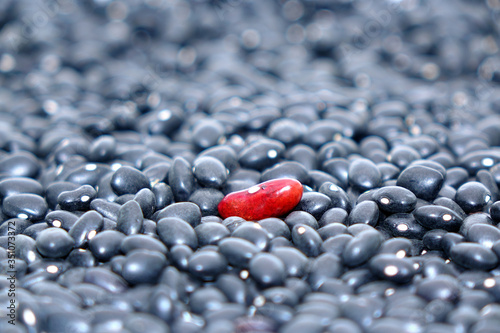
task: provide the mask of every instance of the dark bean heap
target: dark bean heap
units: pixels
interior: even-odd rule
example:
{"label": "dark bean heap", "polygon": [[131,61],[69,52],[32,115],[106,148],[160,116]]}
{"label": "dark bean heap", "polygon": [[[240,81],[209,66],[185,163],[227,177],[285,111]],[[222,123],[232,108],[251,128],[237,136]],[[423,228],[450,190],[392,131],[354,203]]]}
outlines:
{"label": "dark bean heap", "polygon": [[[500,24],[499,0],[476,1],[240,0],[1,0],[0,5],[0,332],[188,333],[409,332],[498,332],[500,325]],[[221,220],[216,206],[226,194],[284,176],[301,181],[305,191],[297,208],[286,216],[248,222],[236,216]]]}

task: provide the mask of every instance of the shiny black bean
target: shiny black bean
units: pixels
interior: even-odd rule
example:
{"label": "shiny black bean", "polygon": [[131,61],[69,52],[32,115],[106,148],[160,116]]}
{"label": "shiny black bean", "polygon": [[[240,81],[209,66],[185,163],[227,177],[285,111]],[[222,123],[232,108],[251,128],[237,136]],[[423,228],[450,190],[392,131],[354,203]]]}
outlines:
{"label": "shiny black bean", "polygon": [[287,156],[290,160],[299,162],[301,164],[308,170],[316,169],[317,164],[317,160],[315,151],[310,147],[302,144],[298,144],[290,148],[287,152]]}
{"label": "shiny black bean", "polygon": [[492,248],[493,244],[500,239],[500,230],[496,227],[491,225],[485,224],[473,224],[469,229],[467,233],[466,239],[471,242],[478,243],[488,248]]}
{"label": "shiny black bean", "polygon": [[250,144],[239,153],[238,160],[240,164],[244,167],[253,169],[260,170],[264,169],[273,165],[275,161],[279,160],[285,150],[285,146],[281,142],[274,140],[264,139],[266,140],[258,140]]}
{"label": "shiny black bean", "polygon": [[260,250],[266,250],[269,246],[270,239],[267,233],[259,224],[252,222],[244,222],[233,231],[231,235],[233,237],[241,238],[249,241],[256,245]]}
{"label": "shiny black bean", "polygon": [[298,162],[292,161],[278,163],[270,168],[265,170],[262,174],[260,180],[262,182],[267,181],[272,179],[283,178],[290,178],[295,179],[304,184],[308,184],[309,182],[308,170],[304,166]]}
{"label": "shiny black bean", "polygon": [[391,213],[405,213],[410,212],[416,207],[417,199],[413,193],[405,188],[397,186],[386,186],[382,188],[375,191],[372,195],[372,197],[379,206],[381,210]]}
{"label": "shiny black bean", "polygon": [[259,284],[266,287],[282,285],[286,276],[286,268],[284,263],[276,256],[272,254],[268,253],[259,253],[252,258],[249,265],[249,272],[253,279]]}
{"label": "shiny black bean", "polygon": [[342,188],[347,188],[349,179],[348,176],[349,175],[348,171],[350,166],[350,162],[343,158],[334,158],[324,161],[322,169],[333,176],[339,181]]}
{"label": "shiny black bean", "polygon": [[497,266],[498,262],[498,258],[494,252],[490,249],[484,246],[479,244],[466,242],[462,242],[453,246],[450,251],[450,256],[453,261],[467,268],[481,270],[489,270]]}
{"label": "shiny black bean", "polygon": [[49,228],[42,231],[38,236],[36,242],[36,247],[39,253],[46,257],[51,258],[60,258],[64,257],[74,248],[75,242],[73,238],[64,229],[58,228]]}
{"label": "shiny black bean", "polygon": [[164,208],[168,205],[173,202],[174,199],[172,191],[169,185],[168,185],[163,182],[159,182],[154,185],[152,189],[156,199],[156,209],[154,210],[160,210]]}
{"label": "shiny black bean", "polygon": [[347,225],[362,224],[366,224],[371,226],[375,226],[378,224],[379,214],[379,208],[377,204],[371,200],[367,200],[359,203],[355,206],[349,214],[347,221]]}
{"label": "shiny black bean", "polygon": [[449,232],[445,234],[444,234],[441,241],[441,246],[444,252],[449,256],[451,251],[454,247],[457,244],[465,241],[465,237],[461,235],[456,233]]}
{"label": "shiny black bean", "polygon": [[104,217],[108,218],[114,221],[117,221],[119,210],[121,206],[119,204],[102,199],[97,198],[97,199],[92,200],[91,205],[90,203],[90,208],[96,211]]}
{"label": "shiny black bean", "polygon": [[381,174],[376,165],[371,161],[367,159],[357,159],[350,163],[348,172],[349,176],[349,183],[353,186],[362,191],[369,190],[373,188],[378,187],[381,181]]}
{"label": "shiny black bean", "polygon": [[196,179],[201,185],[206,187],[221,188],[224,184],[227,178],[226,168],[222,162],[216,158],[209,156],[203,156],[198,158],[194,161],[193,168],[193,174]]}
{"label": "shiny black bean", "polygon": [[171,249],[168,258],[171,263],[178,269],[182,271],[187,271],[188,269],[188,265],[190,256],[193,254],[193,250],[189,247],[187,245],[181,244],[179,245],[174,245]]}
{"label": "shiny black bean", "polygon": [[439,171],[425,166],[415,165],[404,169],[398,177],[396,185],[406,188],[415,194],[419,198],[426,200],[433,200],[438,194],[444,182],[444,176]]}
{"label": "shiny black bean", "polygon": [[93,284],[103,288],[109,292],[114,293],[119,293],[124,292],[127,288],[127,283],[121,277],[106,269],[101,267],[97,267],[93,268],[86,269],[83,281],[87,283]]}
{"label": "shiny black bean", "polygon": [[168,175],[168,184],[170,185],[173,194],[176,201],[187,201],[189,197],[192,193],[194,191],[195,183],[194,177],[191,169],[191,165],[188,161],[181,157],[176,157],[173,162]]}
{"label": "shiny black bean", "polygon": [[276,237],[283,237],[287,239],[290,239],[291,235],[290,230],[287,224],[282,220],[278,218],[269,218],[258,221],[258,222],[261,227],[267,231],[268,235],[272,240]]}
{"label": "shiny black bean", "polygon": [[196,233],[191,225],[181,219],[174,217],[167,217],[169,218],[164,218],[158,221],[157,226],[157,231],[159,236],[162,241],[166,246],[171,247],[178,244],[185,244],[195,250],[198,246],[198,242]]}
{"label": "shiny black bean", "polygon": [[227,267],[227,261],[225,257],[221,254],[217,252],[213,251],[201,251],[193,254],[189,259],[188,268],[190,273],[196,277],[205,281],[211,281],[215,280],[218,276],[226,271]]}
{"label": "shiny black bean", "polygon": [[58,182],[54,182],[49,185],[45,188],[45,198],[49,207],[49,208],[53,209],[56,207],[57,203],[57,199],[60,193],[77,189],[79,186],[76,184],[70,182],[60,181]]}
{"label": "shiny black bean", "polygon": [[131,200],[122,205],[119,210],[117,220],[117,230],[127,235],[136,234],[140,232],[143,227],[144,219],[142,211],[140,206],[138,202]]}
{"label": "shiny black bean", "polygon": [[144,188],[150,188],[149,179],[140,171],[132,167],[127,166],[123,166],[116,170],[111,179],[111,186],[115,192],[119,195],[126,194],[136,194],[140,190]]}
{"label": "shiny black bean", "polygon": [[304,211],[314,216],[315,219],[319,219],[331,206],[332,203],[329,197],[324,194],[316,192],[307,192],[303,194],[303,195],[299,203],[294,209]]}
{"label": "shiny black bean", "polygon": [[129,283],[133,285],[140,284],[153,284],[157,282],[161,272],[167,263],[165,256],[161,252],[138,249],[139,250],[134,250],[128,253],[121,272],[122,277]]}
{"label": "shiny black bean", "polygon": [[200,209],[203,217],[204,216],[214,215],[218,214],[218,205],[224,197],[223,193],[215,189],[211,188],[202,188],[194,191],[191,195],[188,200],[196,204]]}
{"label": "shiny black bean", "polygon": [[411,241],[405,238],[398,237],[396,238],[389,239],[383,242],[382,246],[380,248],[379,253],[394,254],[398,256],[398,258],[406,257],[411,255],[412,243]]}
{"label": "shiny black bean", "polygon": [[352,236],[348,234],[339,234],[341,235],[334,236],[327,239],[323,242],[322,247],[322,251],[334,254],[340,257],[342,257],[344,251],[346,247],[346,246],[353,237],[354,236]]}
{"label": "shiny black bean", "polygon": [[[340,186],[340,183],[334,177],[327,173],[322,171],[316,170],[312,170],[308,172],[310,179],[310,183],[311,187],[315,190],[319,190],[325,183],[331,183],[336,184]],[[325,194],[328,196],[328,194],[324,193]],[[331,199],[332,201],[335,199]]]}
{"label": "shiny black bean", "polygon": [[41,184],[37,181],[33,179],[25,177],[13,177],[11,178],[6,178],[0,181],[0,198],[3,199],[9,196],[14,194],[29,193],[38,195],[43,196],[44,190]]}
{"label": "shiny black bean", "polygon": [[75,240],[74,246],[78,248],[86,244],[88,240],[92,238],[102,229],[103,225],[103,217],[98,212],[94,211],[88,211],[79,218],[69,231],[69,235]]}
{"label": "shiny black bean", "polygon": [[206,222],[208,223],[203,223],[199,225],[194,229],[197,235],[198,241],[199,246],[214,245],[218,244],[221,240],[230,235],[229,231],[223,224],[215,222]]}
{"label": "shiny black bean", "polygon": [[448,208],[443,206],[433,205],[425,205],[427,206],[422,206],[416,209],[413,214],[417,222],[426,228],[433,229],[441,229],[449,231],[457,231],[460,227],[462,223],[462,218],[454,211]]}
{"label": "shiny black bean", "polygon": [[416,294],[421,297],[429,301],[436,300],[436,299],[453,302],[458,299],[460,292],[460,288],[458,283],[456,279],[448,275],[439,275],[433,278],[427,278],[423,280],[417,285]]}
{"label": "shiny black bean", "polygon": [[96,259],[93,255],[89,250],[79,249],[74,249],[74,250],[70,252],[67,258],[68,261],[75,267],[92,267],[96,265]]}
{"label": "shiny black bean", "polygon": [[344,251],[342,254],[342,258],[345,265],[351,267],[355,267],[360,265],[368,261],[376,252],[379,248],[382,243],[382,237],[379,232],[373,230],[368,230],[362,232],[353,238],[347,243]]}
{"label": "shiny black bean", "polygon": [[224,256],[229,263],[235,267],[242,268],[247,268],[250,261],[260,250],[256,245],[249,241],[244,239],[234,237],[230,237],[220,241],[218,245],[219,250]]}
{"label": "shiny black bean", "polygon": [[26,151],[20,151],[10,154],[8,154],[0,159],[0,173],[8,175],[10,177],[19,177],[36,178],[40,171],[41,166],[36,157],[32,154]]}
{"label": "shiny black bean", "polygon": [[335,222],[327,225],[319,229],[318,228],[318,233],[324,241],[325,241],[331,237],[338,236],[336,235],[348,233],[347,232],[347,228],[344,224],[338,223]]}
{"label": "shiny black bean", "polygon": [[102,262],[108,261],[115,255],[120,253],[120,245],[125,237],[123,233],[113,230],[106,230],[97,234],[96,236],[89,240],[89,248],[92,253],[96,259]]}
{"label": "shiny black bean", "polygon": [[207,149],[202,152],[199,156],[209,156],[214,157],[221,161],[225,165],[228,170],[232,172],[234,170],[238,167],[238,163],[237,156],[234,150],[230,146],[224,145],[220,145],[218,146],[214,146]]}
{"label": "shiny black bean", "polygon": [[466,213],[471,213],[478,212],[482,211],[485,206],[491,201],[492,195],[490,191],[482,184],[478,182],[467,182],[459,187],[456,193],[455,200]]}
{"label": "shiny black bean", "polygon": [[473,225],[478,224],[484,224],[493,225],[493,222],[489,215],[485,213],[474,213],[476,214],[471,214],[464,219],[460,228],[460,234],[467,236],[469,230]]}
{"label": "shiny black bean", "polygon": [[72,213],[66,211],[60,210],[55,210],[48,213],[45,217],[45,221],[49,226],[54,227],[58,227],[62,228],[67,231],[69,231],[71,227],[75,224],[78,219],[78,216]]}
{"label": "shiny black bean", "polygon": [[287,276],[292,277],[302,277],[306,273],[306,269],[308,264],[308,258],[300,251],[292,247],[279,247],[271,249],[271,253],[280,259],[284,263]]}
{"label": "shiny black bean", "polygon": [[60,207],[64,210],[72,211],[83,210],[88,210],[90,207],[90,202],[97,196],[97,192],[92,186],[88,185],[84,185],[74,190],[61,192],[57,198],[57,202]]}
{"label": "shiny black bean", "polygon": [[299,224],[303,224],[308,226],[316,230],[319,227],[316,219],[313,215],[308,212],[302,211],[293,211],[286,217],[284,221],[288,227],[289,229],[293,229],[293,227]]}
{"label": "shiny black bean", "polygon": [[406,283],[410,282],[413,278],[416,272],[412,262],[407,259],[398,257],[397,255],[391,254],[379,254],[370,259],[369,266],[374,275],[386,280],[397,283]]}
{"label": "shiny black bean", "polygon": [[321,252],[321,248],[322,242],[321,236],[312,228],[306,225],[302,224],[298,224],[293,227],[292,232],[292,238],[294,245],[306,255],[309,257],[314,257],[318,256]]}
{"label": "shiny black bean", "polygon": [[143,213],[144,217],[148,219],[152,217],[153,214],[156,210],[156,199],[155,195],[152,190],[145,188],[136,193],[136,194],[133,199],[135,201],[140,205],[142,213]]}
{"label": "shiny black bean", "polygon": [[441,250],[442,248],[442,242],[443,236],[447,233],[445,230],[439,229],[434,229],[427,232],[422,239],[423,241],[424,246],[428,249],[433,250]]}
{"label": "shiny black bean", "polygon": [[454,167],[447,170],[446,171],[446,175],[444,183],[444,185],[448,185],[453,187],[457,189],[468,180],[469,176],[468,172],[464,168],[458,167]]}
{"label": "shiny black bean", "polygon": [[48,208],[48,206],[44,198],[35,194],[23,193],[21,194],[14,194],[7,197],[3,200],[2,207],[2,211],[6,216],[11,217],[15,217],[32,221],[38,221],[44,218],[45,215]]}
{"label": "shiny black bean", "polygon": [[324,253],[313,260],[309,268],[308,281],[313,289],[316,290],[329,278],[338,278],[343,272],[343,268],[342,261],[337,255],[330,253]]}
{"label": "shiny black bean", "polygon": [[344,209],[336,207],[337,208],[332,208],[326,211],[321,217],[318,222],[318,223],[320,227],[324,227],[330,224],[337,223],[341,224],[345,224],[347,220],[348,214]]}
{"label": "shiny black bean", "polygon": [[500,201],[497,201],[491,205],[489,209],[489,212],[492,219],[496,222],[500,222]]}
{"label": "shiny black bean", "polygon": [[169,205],[163,209],[157,212],[155,217],[157,221],[158,221],[164,218],[168,218],[172,217],[179,218],[189,223],[192,227],[196,227],[201,221],[202,214],[199,206],[193,203],[189,202],[182,202]]}
{"label": "shiny black bean", "polygon": [[463,210],[453,199],[445,197],[440,197],[433,201],[433,205],[443,206],[448,208],[452,210],[456,213],[463,219],[467,217],[467,215]]}

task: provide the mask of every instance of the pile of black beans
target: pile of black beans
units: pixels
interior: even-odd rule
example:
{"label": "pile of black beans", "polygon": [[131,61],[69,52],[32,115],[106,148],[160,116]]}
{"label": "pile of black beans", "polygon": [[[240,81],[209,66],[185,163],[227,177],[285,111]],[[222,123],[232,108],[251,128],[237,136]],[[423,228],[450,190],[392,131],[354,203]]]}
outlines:
{"label": "pile of black beans", "polygon": [[[117,332],[300,333],[385,333],[498,332],[500,321],[500,0],[433,0],[1,0],[0,7],[0,332],[109,333]],[[299,205],[286,216],[248,222],[236,216],[221,220],[216,206],[225,195],[265,181],[284,177],[298,179],[305,189]]]}

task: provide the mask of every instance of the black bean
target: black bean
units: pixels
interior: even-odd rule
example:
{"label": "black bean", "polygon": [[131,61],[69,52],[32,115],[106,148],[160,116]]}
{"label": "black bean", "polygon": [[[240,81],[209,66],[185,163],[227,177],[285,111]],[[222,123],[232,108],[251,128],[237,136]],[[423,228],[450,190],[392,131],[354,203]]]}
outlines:
{"label": "black bean", "polygon": [[156,209],[154,210],[160,210],[164,208],[168,205],[173,202],[174,199],[172,191],[169,185],[168,185],[163,182],[159,182],[154,185],[152,189],[156,199]]}
{"label": "black bean", "polygon": [[496,227],[491,225],[485,224],[474,224],[468,230],[466,238],[468,241],[478,243],[488,248],[492,248],[493,244],[500,239],[500,230]]}
{"label": "black bean", "polygon": [[78,216],[72,213],[66,211],[60,210],[55,210],[48,213],[45,217],[45,221],[49,226],[54,227],[59,227],[65,230],[69,231],[71,227],[75,224],[78,219]]}
{"label": "black bean", "polygon": [[34,239],[36,239],[39,233],[49,227],[47,224],[42,223],[38,223],[30,226],[25,229],[24,228],[23,234],[30,237]]}
{"label": "black bean", "polygon": [[376,252],[379,248],[382,243],[382,238],[379,232],[370,230],[362,232],[350,240],[346,245],[344,252],[342,253],[342,257],[343,261],[346,266],[353,267],[358,266],[368,261]]}
{"label": "black bean", "polygon": [[224,128],[220,122],[216,120],[211,120],[207,119],[206,121],[200,121],[193,129],[193,139],[195,144],[199,147],[203,149],[208,148],[214,146],[223,135],[225,131]]}
{"label": "black bean", "polygon": [[318,228],[318,233],[324,241],[325,241],[331,237],[334,237],[340,234],[344,234],[347,233],[347,227],[343,224],[335,222],[330,224],[329,224],[319,229]]}
{"label": "black bean", "polygon": [[142,211],[140,206],[138,202],[131,200],[121,206],[118,213],[117,222],[117,230],[127,235],[136,234],[140,232],[143,227],[144,219]]}
{"label": "black bean", "polygon": [[407,259],[401,258],[395,255],[391,254],[379,254],[370,259],[369,266],[374,275],[376,275],[383,279],[393,282],[398,283],[406,283],[410,282],[413,278],[416,272],[411,261]]}
{"label": "black bean", "polygon": [[106,230],[99,233],[89,241],[89,248],[92,253],[96,259],[102,262],[109,261],[111,258],[120,253],[120,245],[125,237],[123,233],[113,230]]}
{"label": "black bean", "polygon": [[224,184],[227,178],[226,168],[222,162],[216,158],[209,156],[203,156],[198,158],[194,161],[193,168],[193,173],[195,178],[201,185],[206,187],[221,188]]}
{"label": "black bean", "polygon": [[478,182],[467,182],[459,187],[456,193],[455,200],[466,213],[472,213],[481,211],[492,199],[492,195],[490,191],[482,184]]}
{"label": "black bean", "polygon": [[201,279],[205,281],[211,281],[216,280],[217,276],[225,272],[227,268],[227,261],[223,255],[217,252],[213,251],[201,251],[193,254],[189,259],[188,268],[190,273],[196,277]]}
{"label": "black bean", "polygon": [[224,293],[228,300],[228,301],[239,304],[246,304],[247,293],[244,281],[237,276],[225,274],[221,274],[218,278],[216,282],[216,286]]}
{"label": "black bean", "polygon": [[489,209],[489,212],[492,219],[496,222],[500,222],[500,201],[497,201],[491,205]]}
{"label": "black bean", "polygon": [[442,242],[443,236],[447,233],[445,230],[439,229],[434,229],[427,232],[422,239],[425,246],[427,248],[431,250],[441,250],[442,248]]}
{"label": "black bean", "polygon": [[244,149],[239,153],[238,160],[240,164],[244,167],[253,169],[260,170],[264,169],[270,166],[281,157],[286,147],[279,141],[266,139],[267,140],[258,140],[250,144]]}
{"label": "black bean", "polygon": [[249,272],[253,279],[259,284],[266,287],[282,285],[286,276],[286,268],[283,262],[276,256],[272,254],[266,253],[260,253],[255,256],[251,259],[249,266]]}
{"label": "black bean", "polygon": [[201,314],[206,310],[216,308],[222,304],[227,302],[227,298],[221,291],[214,287],[203,287],[191,293],[189,302],[192,304],[192,310],[194,313]]}
{"label": "black bean", "polygon": [[287,224],[282,220],[278,218],[268,218],[258,221],[259,225],[267,232],[269,237],[273,239],[277,237],[283,237],[290,240],[291,235],[290,230]]}
{"label": "black bean", "polygon": [[295,179],[304,184],[308,184],[309,182],[308,170],[304,166],[298,162],[291,161],[284,162],[278,163],[271,168],[265,170],[262,174],[260,180],[262,182],[267,181],[273,179],[284,178],[288,178]]}
{"label": "black bean", "polygon": [[326,160],[323,164],[322,169],[333,176],[339,181],[343,189],[347,188],[349,179],[349,172],[348,172],[350,165],[349,161],[343,158],[333,158]]}
{"label": "black bean", "polygon": [[461,265],[467,268],[481,270],[488,270],[493,268],[497,266],[498,262],[498,258],[494,252],[490,249],[482,245],[474,243],[463,242],[453,246],[450,251],[450,256],[452,260]]}
{"label": "black bean", "polygon": [[14,194],[29,193],[38,195],[43,196],[44,190],[41,184],[37,181],[33,179],[24,177],[14,177],[12,178],[6,178],[0,181],[0,198],[4,199],[9,196]]}
{"label": "black bean", "polygon": [[413,193],[405,188],[397,186],[386,186],[382,188],[377,190],[372,194],[372,198],[376,201],[379,206],[381,210],[391,213],[405,213],[410,212],[416,207],[417,199]]}
{"label": "black bean", "polygon": [[93,255],[89,250],[79,249],[74,249],[74,250],[70,252],[67,258],[68,261],[75,267],[92,267],[96,265],[96,259]]}
{"label": "black bean", "polygon": [[425,205],[427,206],[422,206],[416,209],[413,214],[417,222],[423,226],[430,229],[441,229],[449,231],[457,231],[460,227],[462,223],[462,218],[454,211],[448,208],[443,206],[433,205]]}
{"label": "black bean", "polygon": [[427,166],[415,165],[404,169],[398,177],[396,185],[406,188],[414,193],[419,198],[426,200],[433,200],[438,194],[444,182],[444,176],[438,171]]}
{"label": "black bean", "polygon": [[441,242],[441,246],[444,252],[449,256],[451,251],[454,247],[457,244],[465,241],[465,237],[461,235],[456,233],[449,232],[444,235],[443,236]]}
{"label": "black bean", "polygon": [[119,195],[126,194],[136,194],[140,190],[144,188],[150,188],[149,179],[140,171],[132,167],[127,166],[123,166],[116,170],[111,179],[111,186],[115,192]]}
{"label": "black bean", "polygon": [[121,293],[127,289],[127,284],[121,277],[106,269],[101,267],[97,267],[93,268],[90,268],[85,271],[84,279],[83,280],[84,282],[96,285],[112,293]]}
{"label": "black bean", "polygon": [[229,264],[233,265],[235,267],[243,268],[247,268],[250,261],[260,250],[257,246],[250,242],[244,239],[233,237],[229,237],[219,242],[219,250],[224,256],[227,260]]}
{"label": "black bean", "polygon": [[103,217],[98,212],[94,211],[88,211],[79,218],[69,231],[69,235],[75,240],[74,246],[78,248],[83,246],[87,241],[95,236],[97,232],[101,230],[103,226]]}
{"label": "black bean", "polygon": [[347,221],[347,225],[360,224],[366,224],[371,226],[375,226],[378,224],[379,214],[379,209],[376,203],[372,201],[369,200],[358,203],[349,214]]}
{"label": "black bean", "polygon": [[69,191],[77,189],[79,186],[76,184],[68,182],[62,181],[58,181],[60,182],[54,182],[45,188],[45,197],[49,208],[53,209],[56,207],[59,194],[65,191]]}
{"label": "black bean", "polygon": [[302,144],[298,144],[290,148],[287,152],[287,156],[290,160],[299,162],[301,164],[308,170],[316,169],[317,161],[316,154],[314,150],[310,147]]}
{"label": "black bean", "polygon": [[192,226],[183,220],[175,217],[167,217],[169,218],[164,218],[158,221],[157,226],[157,231],[159,236],[162,241],[166,246],[171,247],[178,244],[185,244],[195,250],[198,246],[198,242],[196,234]]}
{"label": "black bean", "polygon": [[36,157],[32,154],[26,151],[20,151],[11,154],[7,154],[7,156],[3,156],[0,160],[0,173],[5,174],[11,177],[21,177],[36,178],[40,171],[41,166]]}
{"label": "black bean", "polygon": [[153,214],[156,210],[156,198],[154,192],[149,189],[145,188],[136,193],[136,194],[133,199],[134,200],[139,203],[142,212],[144,216],[144,218],[148,219],[152,217]]}
{"label": "black bean", "polygon": [[118,218],[118,214],[121,206],[119,204],[102,199],[97,198],[97,199],[92,200],[91,205],[90,203],[90,208],[96,211],[104,217],[108,218],[116,222]]}
{"label": "black bean", "polygon": [[36,246],[38,251],[44,256],[50,258],[59,258],[64,257],[74,248],[75,242],[68,232],[60,228],[49,228],[42,231],[38,236],[36,242]]}
{"label": "black bean", "polygon": [[302,224],[298,224],[293,227],[292,232],[292,238],[294,245],[306,255],[309,257],[314,257],[318,256],[321,252],[321,248],[322,242],[321,236],[312,228],[306,225]]}
{"label": "black bean", "polygon": [[417,295],[418,295],[429,301],[437,299],[449,301],[455,301],[459,296],[460,289],[457,280],[447,275],[439,275],[434,278],[422,280],[417,287]]}
{"label": "black bean", "polygon": [[382,246],[380,248],[379,253],[388,253],[397,255],[400,258],[405,257],[411,255],[412,243],[411,241],[405,238],[398,237],[396,238],[389,239],[383,242]]}
{"label": "black bean", "polygon": [[152,284],[156,283],[162,270],[167,263],[165,256],[161,252],[138,249],[139,250],[134,250],[128,253],[121,272],[122,277],[129,283],[133,285],[145,283],[146,284]]}
{"label": "black bean", "polygon": [[6,215],[10,217],[16,217],[33,221],[37,221],[41,220],[45,216],[48,206],[44,198],[40,196],[35,194],[14,194],[9,196],[3,200],[2,208],[2,212]]}
{"label": "black bean", "polygon": [[339,234],[341,235],[334,236],[327,239],[323,242],[322,247],[322,251],[334,254],[340,257],[342,257],[342,255],[346,246],[353,237],[351,235],[347,234]]}
{"label": "black bean", "polygon": [[224,197],[223,193],[215,189],[209,188],[202,188],[193,192],[193,194],[189,197],[189,201],[194,203],[199,206],[203,217],[204,216],[214,215],[218,214],[218,205]]}
{"label": "black bean", "polygon": [[292,247],[279,247],[271,249],[271,253],[280,259],[284,263],[286,272],[288,277],[302,277],[306,273],[306,269],[308,264],[308,258],[300,251]]}
{"label": "black bean", "polygon": [[293,211],[286,217],[284,221],[288,227],[289,229],[293,229],[293,227],[299,224],[303,224],[308,226],[316,230],[319,227],[316,219],[313,215],[308,212],[302,211]]}
{"label": "black bean", "polygon": [[467,236],[468,232],[473,225],[478,224],[487,224],[492,226],[493,222],[489,215],[485,213],[474,213],[476,214],[471,214],[464,219],[461,226],[459,231],[462,235]]}
{"label": "black bean", "polygon": [[463,210],[453,199],[444,197],[440,197],[433,201],[433,205],[443,206],[448,208],[452,210],[456,213],[463,219],[464,219],[468,216],[467,215]]}
{"label": "black bean", "polygon": [[206,222],[208,223],[203,223],[199,225],[194,229],[197,235],[198,241],[199,246],[211,245],[215,245],[220,242],[223,238],[228,237],[230,234],[229,230],[225,226],[220,223],[214,222]]}
{"label": "black bean", "polygon": [[96,186],[104,176],[112,172],[109,166],[105,164],[95,163],[90,163],[88,164],[80,165],[71,172],[65,177],[61,179],[69,182],[81,185],[85,185]]}
{"label": "black bean", "polygon": [[61,192],[57,198],[57,202],[60,207],[64,210],[72,211],[83,210],[88,210],[90,207],[90,202],[97,196],[97,192],[92,186],[88,185],[84,185],[74,190]]}
{"label": "black bean", "polygon": [[309,268],[308,281],[313,289],[316,290],[329,278],[338,278],[343,272],[343,267],[341,259],[337,255],[330,253],[324,253],[313,260]]}
{"label": "black bean", "polygon": [[325,183],[329,183],[338,184],[340,187],[339,181],[337,181],[334,177],[327,173],[322,171],[316,170],[312,170],[308,172],[308,174],[310,178],[310,184],[312,188],[319,191],[319,190]]}
{"label": "black bean", "polygon": [[189,202],[181,202],[169,205],[163,209],[157,212],[155,217],[157,221],[164,218],[168,218],[172,217],[179,218],[189,223],[192,227],[196,227],[201,221],[202,214],[199,206],[193,203]]}
{"label": "black bean", "polygon": [[316,192],[307,192],[303,194],[301,199],[295,209],[297,210],[304,211],[312,215],[315,219],[319,219],[331,206],[332,202],[328,196],[324,194]]}
{"label": "black bean", "polygon": [[328,210],[322,215],[318,222],[318,223],[320,227],[324,227],[330,224],[337,223],[341,224],[345,224],[348,216],[348,214],[345,210],[341,208],[336,207]]}
{"label": "black bean", "polygon": [[378,187],[381,181],[381,173],[373,162],[367,159],[355,159],[351,164],[348,171],[349,177],[349,183],[353,186],[362,191],[369,190],[373,188]]}
{"label": "black bean", "polygon": [[231,235],[233,237],[241,238],[249,241],[256,245],[260,250],[266,250],[269,246],[270,239],[267,233],[259,224],[252,222],[244,222],[233,231]]}

